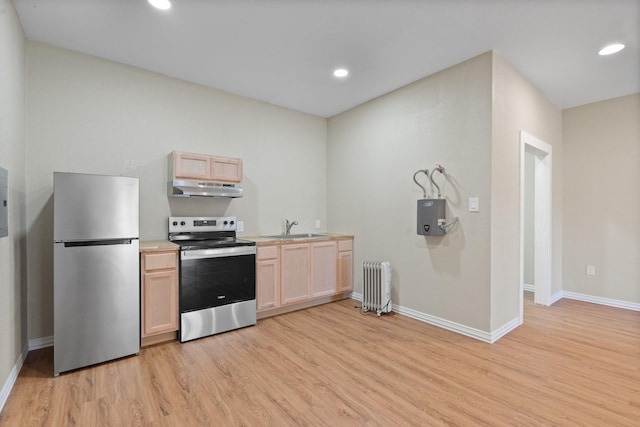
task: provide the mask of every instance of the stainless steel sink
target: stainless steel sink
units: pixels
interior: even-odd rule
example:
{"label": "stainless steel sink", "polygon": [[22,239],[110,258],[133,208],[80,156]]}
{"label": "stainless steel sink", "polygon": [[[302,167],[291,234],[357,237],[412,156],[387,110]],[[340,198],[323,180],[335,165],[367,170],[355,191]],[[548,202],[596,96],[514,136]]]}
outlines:
{"label": "stainless steel sink", "polygon": [[324,237],[323,235],[317,234],[308,233],[305,233],[301,234],[279,235],[268,236],[264,236],[265,238],[274,239],[286,240],[295,239],[304,239],[320,237]]}

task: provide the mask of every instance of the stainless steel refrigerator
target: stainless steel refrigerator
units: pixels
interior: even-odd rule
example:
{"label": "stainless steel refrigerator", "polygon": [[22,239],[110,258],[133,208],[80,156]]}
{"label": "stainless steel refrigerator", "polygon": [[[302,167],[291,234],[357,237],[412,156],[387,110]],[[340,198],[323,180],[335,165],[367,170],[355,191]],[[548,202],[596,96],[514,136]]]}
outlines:
{"label": "stainless steel refrigerator", "polygon": [[138,353],[140,348],[139,236],[139,183],[137,178],[54,172],[54,375],[67,371]]}

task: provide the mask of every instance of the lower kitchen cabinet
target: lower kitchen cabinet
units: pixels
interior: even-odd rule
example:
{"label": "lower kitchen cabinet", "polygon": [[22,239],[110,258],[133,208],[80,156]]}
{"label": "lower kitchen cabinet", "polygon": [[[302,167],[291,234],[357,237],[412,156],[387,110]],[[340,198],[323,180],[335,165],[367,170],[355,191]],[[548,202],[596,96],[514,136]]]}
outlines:
{"label": "lower kitchen cabinet", "polygon": [[273,245],[258,245],[257,250],[256,281],[257,309],[259,318],[307,307],[343,298],[345,293],[351,291],[353,287],[352,273],[353,253],[352,238],[340,240],[324,240],[312,242],[288,243]]}
{"label": "lower kitchen cabinet", "polygon": [[291,304],[303,301],[309,299],[309,288],[310,262],[309,260],[310,246],[307,242],[303,244],[290,244],[282,245],[281,250],[281,305]]}
{"label": "lower kitchen cabinet", "polygon": [[176,331],[178,327],[178,251],[172,250],[170,251],[142,252],[141,257],[141,333],[144,345],[145,338]]}
{"label": "lower kitchen cabinet", "polygon": [[256,289],[257,311],[260,311],[279,307],[280,295],[280,269],[279,246],[275,245],[273,246],[263,246],[257,247],[256,264]]}
{"label": "lower kitchen cabinet", "polygon": [[335,241],[322,241],[322,242],[298,244],[289,244],[281,246],[281,304],[284,305],[296,303],[317,297],[336,294],[336,287],[337,245]]}
{"label": "lower kitchen cabinet", "polygon": [[321,242],[310,244],[311,276],[310,291],[311,297],[317,297],[335,294],[337,290],[336,284],[337,284],[337,241],[330,241],[326,242]]}
{"label": "lower kitchen cabinet", "polygon": [[338,240],[338,271],[337,292],[345,292],[353,290],[353,239]]}

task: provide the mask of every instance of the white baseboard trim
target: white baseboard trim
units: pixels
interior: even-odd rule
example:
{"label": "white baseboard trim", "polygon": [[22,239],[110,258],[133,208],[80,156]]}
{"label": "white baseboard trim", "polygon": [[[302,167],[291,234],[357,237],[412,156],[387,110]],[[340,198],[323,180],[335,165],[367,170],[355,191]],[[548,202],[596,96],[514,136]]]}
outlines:
{"label": "white baseboard trim", "polygon": [[54,346],[54,339],[53,335],[48,337],[44,337],[31,340],[29,340],[29,351],[45,348]]}
{"label": "white baseboard trim", "polygon": [[576,300],[608,306],[630,310],[635,311],[640,311],[640,304],[636,303],[601,297],[578,293],[575,292],[563,291],[561,296],[564,298]]}
{"label": "white baseboard trim", "polygon": [[[423,322],[435,326],[488,343],[493,343],[512,330],[519,326],[519,319],[515,318],[495,331],[491,333],[474,328],[444,319],[401,306],[393,304],[391,309],[397,313]],[[353,292],[352,299],[362,302],[362,294]]]}
{"label": "white baseboard trim", "polygon": [[6,402],[13,387],[29,351],[27,346],[25,346],[10,372],[8,377],[0,391],[0,412],[1,412]]}
{"label": "white baseboard trim", "polygon": [[484,342],[491,342],[491,337],[489,333],[454,322],[434,316],[394,304],[393,307],[393,311],[406,316],[423,322],[435,326],[473,338],[477,339]]}
{"label": "white baseboard trim", "polygon": [[[433,316],[408,308],[393,304],[391,309],[395,312],[438,327],[489,343],[493,343],[520,325],[519,319],[515,318],[491,333],[473,328],[444,319]],[[640,304],[618,300],[565,291],[560,291],[551,297],[550,305],[551,305],[563,298],[571,299],[608,306],[636,311],[640,311]],[[351,298],[361,302],[363,297],[361,293],[352,292]],[[524,291],[534,291],[534,286],[525,284]]]}
{"label": "white baseboard trim", "polygon": [[[551,305],[558,301],[558,300],[562,299],[563,295],[562,291],[559,292],[551,296],[550,299],[549,305]],[[523,284],[523,290],[526,292],[531,292],[535,293],[535,285],[527,284]]]}
{"label": "white baseboard trim", "polygon": [[501,327],[494,331],[490,335],[491,340],[490,343],[494,343],[507,334],[521,325],[520,318],[516,317]]}
{"label": "white baseboard trim", "polygon": [[548,305],[552,305],[556,302],[563,298],[563,291],[559,291],[559,292],[551,296],[550,304]]}

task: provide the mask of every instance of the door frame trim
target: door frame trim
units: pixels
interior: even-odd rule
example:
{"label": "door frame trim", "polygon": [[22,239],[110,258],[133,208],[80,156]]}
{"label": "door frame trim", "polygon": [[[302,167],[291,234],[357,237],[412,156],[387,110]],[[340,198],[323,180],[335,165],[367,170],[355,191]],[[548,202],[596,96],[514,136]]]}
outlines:
{"label": "door frame trim", "polygon": [[520,288],[519,313],[520,325],[523,321],[524,291],[524,224],[525,176],[525,153],[531,153],[536,157],[535,176],[535,235],[534,300],[535,304],[551,305],[552,259],[552,146],[522,130],[520,134],[520,277],[519,284]]}

